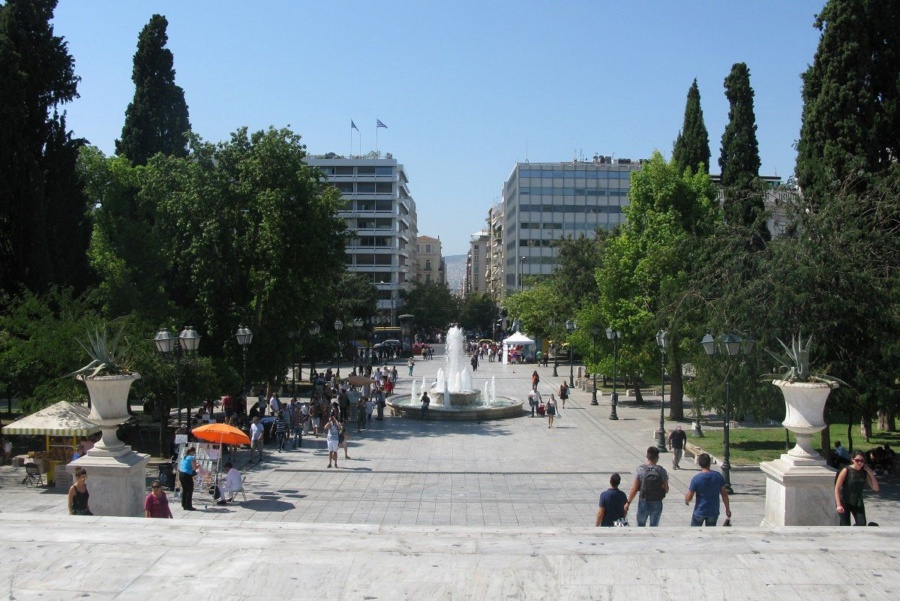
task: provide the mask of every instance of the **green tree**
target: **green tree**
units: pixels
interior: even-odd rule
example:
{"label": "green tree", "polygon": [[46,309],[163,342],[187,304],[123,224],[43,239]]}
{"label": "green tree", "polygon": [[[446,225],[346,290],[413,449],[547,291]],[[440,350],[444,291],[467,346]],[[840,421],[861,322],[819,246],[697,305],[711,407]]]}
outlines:
{"label": "green tree", "polygon": [[74,73],[74,62],[62,37],[55,36],[51,23],[57,0],[9,0],[0,7],[0,291],[15,292],[21,285],[43,293],[54,283],[71,284],[81,290],[85,289],[87,274],[85,253],[90,229],[86,200],[74,175],[75,156],[81,141],[73,139],[65,129],[65,120],[56,109],[77,97],[78,78]]}
{"label": "green tree", "polygon": [[503,306],[511,318],[520,322],[522,331],[534,337],[541,338],[560,338],[565,327],[560,327],[566,320],[565,316],[568,315],[568,298],[558,294],[557,288],[550,279],[544,279],[527,289],[506,297],[503,302]]}
{"label": "green tree", "polygon": [[488,293],[477,293],[468,295],[462,300],[459,320],[461,327],[469,330],[480,331],[488,335],[492,334],[494,321],[498,315],[498,309],[496,304]]}
{"label": "green tree", "polygon": [[709,173],[710,153],[708,132],[704,120],[700,100],[700,94],[696,78],[695,78],[688,92],[685,109],[683,126],[675,140],[672,157],[674,162],[682,168],[690,168],[694,171]]}
{"label": "green tree", "polygon": [[177,156],[187,156],[187,140],[186,133],[190,130],[189,115],[183,89],[175,83],[174,59],[172,52],[165,47],[168,41],[167,30],[168,22],[164,16],[155,13],[139,35],[137,50],[134,56],[132,79],[135,85],[135,95],[126,112],[121,140],[116,141],[116,154],[129,158],[136,165],[143,165],[156,153]]}
{"label": "green tree", "polygon": [[759,242],[764,242],[770,238],[766,225],[763,193],[759,180],[760,163],[753,102],[754,92],[750,85],[750,73],[746,63],[735,63],[725,81],[726,96],[729,102],[729,122],[723,134],[719,165],[722,171],[721,180],[725,195],[724,206],[725,218],[727,222],[754,228],[759,232]]}
{"label": "green tree", "polygon": [[[620,366],[624,373],[652,375],[659,372],[659,354],[655,342],[655,333],[661,329],[668,329],[672,347],[667,357],[672,382],[670,417],[678,420],[683,416],[682,361],[681,342],[689,332],[685,322],[687,314],[683,302],[697,268],[696,249],[712,232],[715,224],[720,218],[714,187],[706,173],[692,173],[664,160],[656,151],[640,172],[633,174],[626,223],[609,241],[596,276],[601,295],[598,310],[587,309],[594,314],[579,321],[579,329],[587,331],[594,325],[601,330],[611,327],[622,332]],[[579,346],[585,349],[586,336]]]}
{"label": "green tree", "polygon": [[402,309],[405,313],[414,315],[416,327],[420,330],[428,330],[437,329],[445,332],[450,323],[459,320],[460,311],[458,298],[452,295],[447,285],[435,282],[413,282],[409,291],[401,291],[401,298],[405,301]]}
{"label": "green tree", "polygon": [[828,0],[814,24],[822,33],[813,63],[803,75],[803,118],[799,141],[796,173],[805,201],[815,204],[826,202],[849,184],[857,193],[867,186],[871,175],[884,173],[894,165],[900,152],[900,70],[900,13],[894,3],[877,0]]}

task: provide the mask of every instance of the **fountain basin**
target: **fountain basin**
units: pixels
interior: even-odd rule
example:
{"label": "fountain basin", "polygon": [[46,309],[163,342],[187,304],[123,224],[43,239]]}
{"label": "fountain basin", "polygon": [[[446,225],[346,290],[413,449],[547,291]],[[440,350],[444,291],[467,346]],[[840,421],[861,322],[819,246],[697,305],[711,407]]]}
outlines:
{"label": "fountain basin", "polygon": [[[451,395],[451,407],[446,407],[436,403],[434,397],[428,411],[428,419],[435,420],[462,421],[478,421],[520,417],[525,413],[522,400],[505,397],[499,397],[488,406],[480,405],[478,400],[474,399],[464,404],[453,404]],[[421,406],[419,398],[411,399],[409,395],[399,395],[387,398],[387,405],[390,409],[393,416],[401,416],[413,419],[421,419]]]}

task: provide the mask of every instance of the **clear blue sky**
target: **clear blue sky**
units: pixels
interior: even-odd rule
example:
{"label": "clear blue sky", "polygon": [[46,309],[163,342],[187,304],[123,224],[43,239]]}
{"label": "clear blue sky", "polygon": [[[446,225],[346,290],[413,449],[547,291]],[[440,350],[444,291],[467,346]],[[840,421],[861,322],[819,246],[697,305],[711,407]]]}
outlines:
{"label": "clear blue sky", "polygon": [[[419,233],[442,238],[445,255],[466,253],[470,235],[483,227],[488,208],[499,200],[501,187],[517,161],[566,161],[596,153],[632,158],[647,157],[656,148],[668,157],[682,121],[686,94],[694,77],[698,79],[715,171],[728,110],[722,83],[735,62],[746,62],[751,70],[763,173],[788,177],[793,171],[801,118],[801,74],[813,60],[819,33],[811,25],[825,0],[698,0],[669,2],[486,0],[421,1],[183,1],[61,0],[54,19],[55,33],[65,38],[77,65],[80,98],[65,107],[70,129],[111,155],[135,88],[130,78],[138,34],[154,12],[168,17],[169,49],[174,52],[177,83],[185,90],[193,130],[208,141],[221,141],[242,125],[254,129],[289,126],[302,136],[311,154],[351,152],[350,119],[360,128],[363,153],[375,149],[376,118],[389,127],[378,131],[378,146],[405,164],[418,210]],[[360,151],[354,131],[353,153]]]}

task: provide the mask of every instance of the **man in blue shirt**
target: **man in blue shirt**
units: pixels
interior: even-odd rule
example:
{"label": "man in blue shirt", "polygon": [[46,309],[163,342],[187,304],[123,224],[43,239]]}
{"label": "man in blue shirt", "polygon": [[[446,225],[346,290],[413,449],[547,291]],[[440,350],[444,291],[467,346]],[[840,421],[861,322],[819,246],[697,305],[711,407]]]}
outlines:
{"label": "man in blue shirt", "polygon": [[595,527],[611,527],[615,525],[616,521],[625,518],[625,511],[624,507],[627,500],[627,495],[618,489],[621,479],[619,473],[613,473],[610,478],[610,488],[602,493],[599,500],[599,508],[596,519]]}
{"label": "man in blue shirt", "polygon": [[708,453],[701,453],[697,460],[701,468],[701,472],[693,477],[689,486],[689,491],[685,496],[685,504],[689,505],[696,493],[697,498],[691,521],[691,526],[715,526],[720,512],[719,497],[720,495],[726,510],[726,517],[730,520],[731,514],[729,500],[724,478],[721,474],[710,470],[711,459]]}

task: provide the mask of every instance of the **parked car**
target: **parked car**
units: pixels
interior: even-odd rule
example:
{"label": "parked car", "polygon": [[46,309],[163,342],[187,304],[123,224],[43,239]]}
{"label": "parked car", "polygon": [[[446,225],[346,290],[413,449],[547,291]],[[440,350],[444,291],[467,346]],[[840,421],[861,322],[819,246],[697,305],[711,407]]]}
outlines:
{"label": "parked car", "polygon": [[374,345],[374,350],[399,350],[402,346],[401,341],[393,339],[388,339]]}

